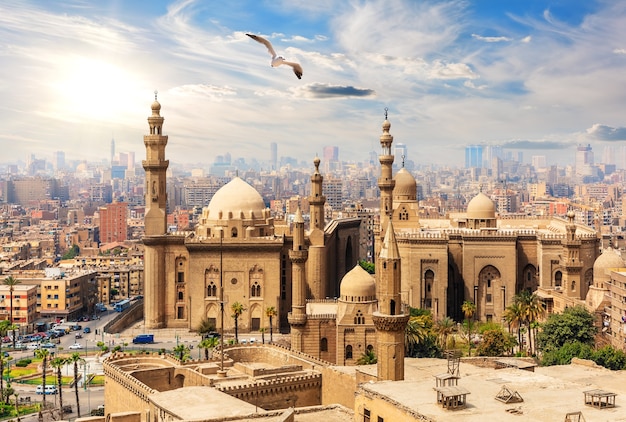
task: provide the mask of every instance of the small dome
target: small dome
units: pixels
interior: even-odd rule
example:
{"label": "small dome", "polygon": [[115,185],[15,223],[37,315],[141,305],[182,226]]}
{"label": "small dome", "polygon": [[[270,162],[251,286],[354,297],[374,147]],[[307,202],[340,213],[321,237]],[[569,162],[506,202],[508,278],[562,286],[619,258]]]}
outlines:
{"label": "small dome", "polygon": [[263,218],[263,212],[266,207],[261,195],[250,185],[238,177],[236,177],[225,185],[220,188],[214,195],[207,208],[208,212],[206,214],[209,219],[219,219],[219,213],[222,213],[223,218],[227,218],[231,214],[235,218],[240,218],[241,214],[241,210],[245,210],[246,217],[257,219]]}
{"label": "small dome", "polygon": [[607,281],[611,278],[606,272],[607,269],[612,268],[624,268],[625,266],[624,261],[621,257],[618,251],[612,248],[606,248],[602,253],[595,261],[593,267],[593,271],[594,283],[596,284],[601,281]]}
{"label": "small dome", "polygon": [[494,219],[496,210],[495,204],[488,196],[481,192],[473,198],[469,203],[467,207],[467,219]]}
{"label": "small dome", "polygon": [[404,168],[399,170],[394,178],[395,180],[395,186],[393,191],[394,199],[403,200],[416,200],[417,194],[417,184],[415,178]]}
{"label": "small dome", "polygon": [[340,292],[341,300],[348,302],[364,302],[376,300],[376,285],[374,276],[370,274],[357,264],[356,266],[343,277],[340,287]]}
{"label": "small dome", "polygon": [[161,106],[159,102],[156,100],[152,103],[151,108],[154,111],[159,111],[161,110]]}

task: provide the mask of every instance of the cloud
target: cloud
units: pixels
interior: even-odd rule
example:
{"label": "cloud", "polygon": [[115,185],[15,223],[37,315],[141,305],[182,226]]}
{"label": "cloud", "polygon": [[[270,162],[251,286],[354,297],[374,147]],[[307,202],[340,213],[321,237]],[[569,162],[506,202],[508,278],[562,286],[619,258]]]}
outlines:
{"label": "cloud", "polygon": [[457,79],[476,79],[480,77],[473,73],[472,69],[465,63],[447,63],[440,61],[435,61],[429,74],[429,79],[442,79],[446,80]]}
{"label": "cloud", "polygon": [[481,36],[477,34],[472,34],[472,38],[482,41],[490,43],[505,42],[511,41],[511,38],[510,38],[503,36],[495,37],[485,36]]}
{"label": "cloud", "polygon": [[604,141],[621,141],[626,140],[626,127],[617,127],[617,128],[605,125],[598,124],[596,123],[590,128],[586,131],[588,136],[594,139]]}
{"label": "cloud", "polygon": [[521,39],[521,42],[524,43],[530,43],[532,39],[533,38],[529,35]]}
{"label": "cloud", "polygon": [[626,49],[622,48],[617,48],[613,50],[613,53],[618,54],[626,54]]}
{"label": "cloud", "polygon": [[358,88],[351,86],[332,85],[319,83],[313,83],[315,84],[310,84],[296,90],[297,95],[310,98],[335,98],[358,97],[372,97],[376,95],[375,91],[371,89]]}
{"label": "cloud", "polygon": [[509,141],[506,141],[500,145],[504,148],[511,149],[536,150],[548,150],[563,149],[568,148],[572,145],[570,143],[558,141],[541,141],[519,140],[513,140]]}

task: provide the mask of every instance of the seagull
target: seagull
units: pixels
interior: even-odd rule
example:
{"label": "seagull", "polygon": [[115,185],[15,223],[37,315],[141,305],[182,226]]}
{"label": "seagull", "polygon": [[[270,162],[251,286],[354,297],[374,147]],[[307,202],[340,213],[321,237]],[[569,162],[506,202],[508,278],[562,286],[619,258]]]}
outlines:
{"label": "seagull", "polygon": [[272,57],[271,64],[272,67],[277,67],[281,65],[288,65],[292,67],[294,72],[298,79],[301,79],[303,72],[301,65],[299,63],[286,61],[284,57],[276,54],[271,43],[266,39],[260,36],[255,35],[246,33],[246,35],[250,37],[256,41],[266,46],[269,52]]}

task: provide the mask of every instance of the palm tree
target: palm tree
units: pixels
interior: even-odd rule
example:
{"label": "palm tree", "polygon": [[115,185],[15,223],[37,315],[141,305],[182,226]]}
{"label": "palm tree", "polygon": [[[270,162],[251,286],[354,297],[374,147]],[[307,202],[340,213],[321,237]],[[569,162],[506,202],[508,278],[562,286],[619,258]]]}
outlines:
{"label": "palm tree", "polygon": [[[74,379],[73,381],[75,392],[75,396],[77,409],[77,413],[79,417],[81,416],[80,409],[78,389],[79,370],[78,367],[79,363],[85,364],[85,360],[80,356],[80,353],[76,352],[66,359],[68,364],[73,364]],[[85,379],[84,382],[88,382]]]}
{"label": "palm tree", "polygon": [[[21,284],[21,281],[18,280],[11,276],[5,278],[3,284],[9,287],[10,295],[10,322],[13,326],[13,294],[15,286]],[[15,328],[13,328],[13,348],[15,348],[16,340],[15,332]]]}
{"label": "palm tree", "polygon": [[356,362],[356,365],[365,365],[376,364],[377,362],[377,358],[373,350],[369,349],[367,349],[360,357]]}
{"label": "palm tree", "polygon": [[189,349],[188,348],[185,344],[180,344],[173,348],[174,352],[177,356],[180,361],[184,362],[186,357],[188,356]]}
{"label": "palm tree", "polygon": [[4,366],[5,360],[1,348],[2,344],[2,340],[7,334],[9,327],[11,324],[9,320],[0,321],[0,400],[4,392],[3,378],[4,370]]}
{"label": "palm tree", "polygon": [[246,309],[243,304],[242,304],[238,302],[234,302],[231,306],[232,316],[234,318],[235,326],[235,343],[238,343],[238,320],[239,318]]}
{"label": "palm tree", "polygon": [[443,319],[436,321],[435,326],[435,332],[440,340],[441,347],[445,352],[447,345],[447,340],[448,336],[454,332],[455,326],[455,321],[448,317],[444,317]]}
{"label": "palm tree", "polygon": [[467,323],[468,337],[468,344],[469,348],[468,353],[471,357],[471,351],[472,343],[471,339],[472,321],[474,315],[476,311],[476,305],[471,301],[464,301],[461,308],[464,315]]}
{"label": "palm tree", "polygon": [[197,330],[201,335],[203,335],[215,330],[215,324],[214,322],[210,320],[205,316],[206,317],[203,317],[199,323]]}
{"label": "palm tree", "polygon": [[510,305],[505,309],[504,314],[504,319],[508,322],[510,329],[516,330],[518,334],[518,343],[521,348],[521,331],[520,329],[523,323],[523,311],[520,303],[514,301],[514,303]]}
{"label": "palm tree", "polygon": [[258,330],[261,332],[262,340],[262,344],[265,344],[265,332],[268,330],[264,327],[262,327]]}
{"label": "palm tree", "polygon": [[63,409],[62,386],[62,374],[61,370],[66,363],[66,358],[57,357],[50,361],[50,366],[56,369],[57,383],[58,387],[59,399],[60,419],[63,419]]}
{"label": "palm tree", "polygon": [[209,360],[209,350],[214,348],[218,346],[220,341],[219,338],[215,337],[204,338],[199,344],[198,347],[204,349],[205,351],[205,360]]}
{"label": "palm tree", "polygon": [[522,322],[526,324],[528,331],[529,352],[532,354],[534,349],[532,339],[533,328],[530,326],[545,314],[545,311],[542,305],[541,300],[537,294],[533,293],[529,290],[523,290],[514,297],[514,302],[520,305],[522,316]]}
{"label": "palm tree", "polygon": [[35,350],[35,357],[42,359],[42,379],[43,393],[44,391],[43,398],[43,406],[45,409],[46,401],[46,393],[45,395],[47,365],[49,353],[48,349],[42,348]]}
{"label": "palm tree", "polygon": [[405,354],[409,355],[412,348],[425,340],[428,334],[429,315],[420,315],[418,316],[411,316],[405,328]]}
{"label": "palm tree", "polygon": [[274,342],[273,341],[273,317],[277,315],[277,312],[275,307],[274,306],[270,306],[266,308],[265,313],[268,318],[269,318],[270,338],[270,343]]}

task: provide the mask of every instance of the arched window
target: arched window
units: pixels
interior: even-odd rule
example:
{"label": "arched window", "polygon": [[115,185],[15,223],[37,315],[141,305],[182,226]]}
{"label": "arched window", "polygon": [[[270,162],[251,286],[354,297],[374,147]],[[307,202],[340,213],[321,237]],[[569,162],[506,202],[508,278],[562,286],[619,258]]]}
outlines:
{"label": "arched window", "polygon": [[237,238],[238,233],[237,228],[232,228],[231,233],[231,237],[233,238]]}
{"label": "arched window", "polygon": [[347,345],[345,349],[345,359],[352,359],[353,357],[353,349],[351,345]]}
{"label": "arched window", "polygon": [[571,290],[572,292],[576,290],[576,282],[577,281],[573,280],[571,282]]}
{"label": "arched window", "polygon": [[184,295],[183,291],[179,291],[178,294],[178,300],[181,301],[184,299]]}
{"label": "arched window", "polygon": [[251,297],[261,297],[261,287],[258,282],[255,282],[251,287]]}
{"label": "arched window", "polygon": [[320,341],[320,352],[327,352],[328,350],[328,342],[327,338],[322,338]]}
{"label": "arched window", "polygon": [[212,282],[207,286],[207,296],[212,297],[218,296],[217,295],[217,289],[216,285]]}
{"label": "arched window", "polygon": [[365,319],[363,314],[361,310],[358,310],[355,317],[354,318],[354,324],[360,325],[365,324]]}
{"label": "arched window", "polygon": [[554,283],[555,287],[561,287],[562,283],[562,275],[561,271],[557,271],[555,274]]}
{"label": "arched window", "polygon": [[367,344],[366,350],[370,352],[373,351],[374,348],[373,345],[369,344],[368,346]]}

